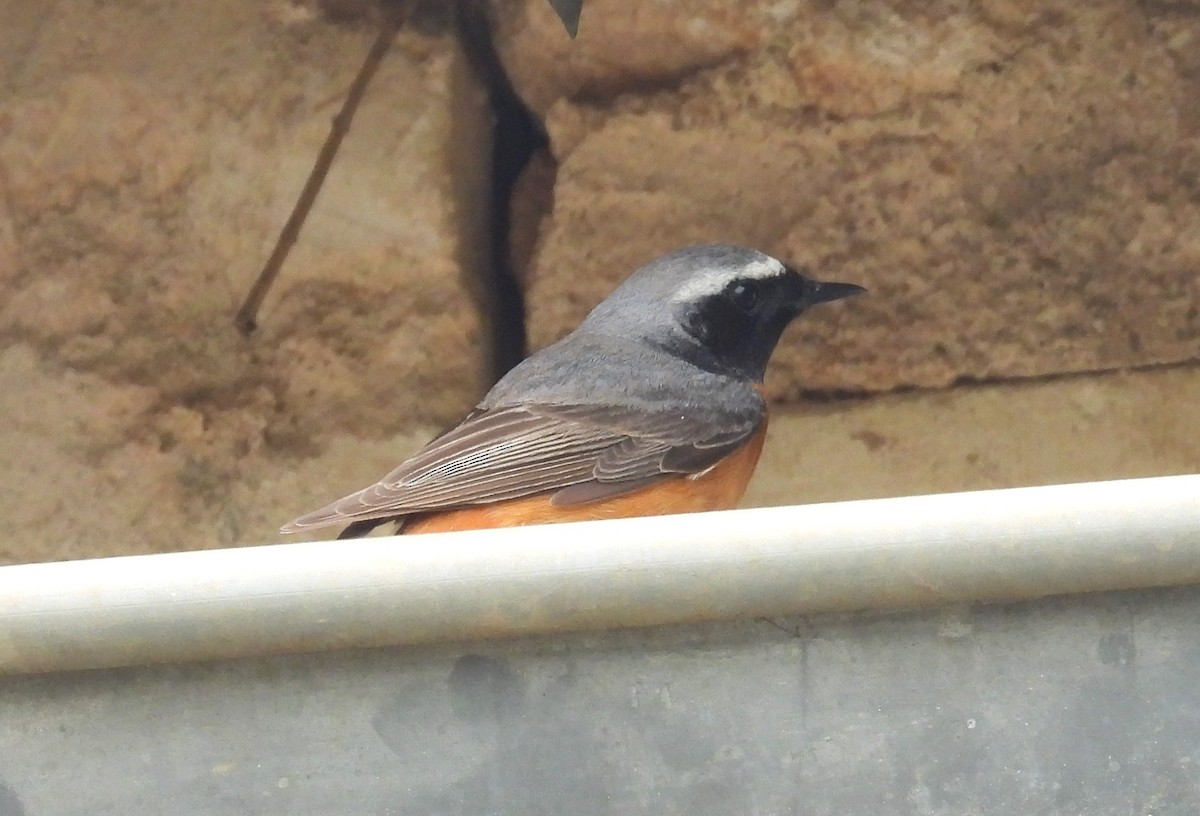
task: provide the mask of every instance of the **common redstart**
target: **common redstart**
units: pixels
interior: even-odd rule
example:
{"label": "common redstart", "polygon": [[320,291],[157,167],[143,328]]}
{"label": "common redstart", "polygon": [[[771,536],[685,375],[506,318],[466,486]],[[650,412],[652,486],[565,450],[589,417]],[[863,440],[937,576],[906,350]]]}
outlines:
{"label": "common redstart", "polygon": [[658,258],[635,272],[562,340],[530,356],[504,376],[460,424],[438,437],[380,481],[284,526],[284,534],[349,522],[339,538],[358,537],[391,520],[406,534],[728,509],[741,499],[759,458],[767,425],[767,406],[759,389],[770,357],[785,327],[808,307],[866,291],[856,284],[819,282],[805,277],[798,269],[759,252],[728,245],[688,247]]}

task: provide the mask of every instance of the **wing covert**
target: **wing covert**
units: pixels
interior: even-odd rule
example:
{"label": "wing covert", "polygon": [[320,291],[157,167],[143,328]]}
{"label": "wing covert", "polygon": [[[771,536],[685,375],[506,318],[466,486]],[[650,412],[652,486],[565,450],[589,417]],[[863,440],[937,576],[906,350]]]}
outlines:
{"label": "wing covert", "polygon": [[644,408],[578,405],[566,406],[526,405],[474,411],[462,423],[440,436],[377,483],[300,518],[283,528],[285,532],[512,499],[556,490],[555,504],[578,504],[624,493],[674,474],[703,472],[746,441],[762,423],[763,411],[718,415],[706,410],[699,416],[683,410],[647,412]]}

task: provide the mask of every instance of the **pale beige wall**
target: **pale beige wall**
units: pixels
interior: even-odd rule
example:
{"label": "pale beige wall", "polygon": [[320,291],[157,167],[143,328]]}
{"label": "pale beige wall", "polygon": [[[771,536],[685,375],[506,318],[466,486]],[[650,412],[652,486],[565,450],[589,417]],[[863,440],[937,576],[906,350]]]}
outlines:
{"label": "pale beige wall", "polygon": [[531,334],[538,345],[562,335],[633,266],[685,242],[744,242],[807,264],[816,275],[866,284],[872,296],[797,322],[777,357],[767,385],[773,394],[793,398],[807,389],[884,391],[903,386],[942,387],[959,380],[1021,377],[1196,359],[1200,353],[1200,6],[1194,2],[1147,4],[1123,0],[1002,0],[953,4],[889,0],[587,1],[577,42],[568,42],[545,0],[494,0],[501,52],[519,90],[546,121],[557,171],[553,206],[539,222],[540,243],[527,269]]}
{"label": "pale beige wall", "polygon": [[[808,317],[786,336],[768,385],[782,399],[753,504],[1200,469],[1186,421],[1197,380],[1187,371],[941,392],[960,377],[1001,381],[1200,359],[1200,5],[997,1],[967,4],[587,0],[579,40],[568,41],[544,0],[493,0],[497,44],[514,83],[552,139],[513,201],[534,345],[557,338],[641,260],[689,241],[741,241],[810,264],[815,274],[868,284],[872,295]],[[487,182],[488,112],[448,24],[430,17],[401,35],[372,89],[252,339],[233,331],[232,312],[264,259],[374,31],[370,19],[333,22],[307,2],[42,3],[14,0],[0,9],[0,560],[17,561],[270,542],[279,523],[380,476],[486,388],[479,232]],[[806,390],[890,391],[907,385],[936,389],[916,395],[817,406],[794,402]]]}
{"label": "pale beige wall", "polygon": [[0,398],[6,420],[0,425],[0,560],[24,560],[266,542],[282,522],[393,464],[397,448],[454,418],[487,387],[478,288],[479,201],[486,201],[480,164],[461,157],[488,157],[486,99],[465,64],[448,21],[428,20],[401,34],[374,82],[253,337],[241,337],[231,319],[282,225],[375,30],[369,19],[337,24],[301,2],[218,0],[178,5],[128,2],[47,4],[20,0],[0,7],[0,82]]}

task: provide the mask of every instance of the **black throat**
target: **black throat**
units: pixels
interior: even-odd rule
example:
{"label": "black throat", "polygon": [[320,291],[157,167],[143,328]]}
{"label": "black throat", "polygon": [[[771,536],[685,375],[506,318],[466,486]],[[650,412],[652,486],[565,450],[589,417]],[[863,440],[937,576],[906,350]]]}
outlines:
{"label": "black throat", "polygon": [[[668,344],[668,350],[705,370],[759,382],[763,381],[769,360],[786,328],[799,312],[792,305],[766,291],[760,296],[754,309],[743,308],[723,294],[715,295],[682,307],[678,316],[685,335],[672,337]],[[770,285],[764,282],[761,287],[768,290]]]}

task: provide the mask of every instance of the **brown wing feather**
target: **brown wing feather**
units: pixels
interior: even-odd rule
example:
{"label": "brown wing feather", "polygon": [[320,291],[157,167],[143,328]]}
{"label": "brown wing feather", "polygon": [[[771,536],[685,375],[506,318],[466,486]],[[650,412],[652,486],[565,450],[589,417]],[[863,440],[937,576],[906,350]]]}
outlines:
{"label": "brown wing feather", "polygon": [[642,410],[587,406],[523,406],[476,412],[432,442],[377,483],[284,526],[285,532],[506,500],[549,491],[564,491],[557,504],[578,504],[628,492],[671,473],[701,473],[748,439],[761,423],[761,415],[726,416],[716,423],[713,416],[693,417],[683,412],[648,413]]}

